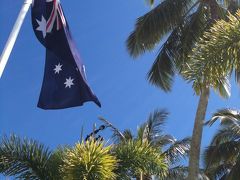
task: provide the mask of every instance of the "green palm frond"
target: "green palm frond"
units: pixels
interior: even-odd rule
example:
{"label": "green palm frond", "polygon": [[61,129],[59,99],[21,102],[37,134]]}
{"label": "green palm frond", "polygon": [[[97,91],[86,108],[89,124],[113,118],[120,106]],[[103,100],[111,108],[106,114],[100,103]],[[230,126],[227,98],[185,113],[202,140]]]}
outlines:
{"label": "green palm frond", "polygon": [[223,162],[229,163],[235,161],[240,149],[239,143],[238,142],[230,141],[231,142],[227,142],[216,145],[211,145],[208,147],[207,148],[204,153],[204,160],[206,167],[206,169],[219,165]]}
{"label": "green palm frond", "polygon": [[147,141],[151,143],[154,143],[155,140],[159,139],[159,137],[163,137],[162,134],[162,130],[167,117],[169,113],[166,110],[162,109],[158,109],[149,114],[148,120],[144,123],[138,128],[138,132],[137,139],[141,139],[143,141]]}
{"label": "green palm frond", "polygon": [[63,161],[64,157],[66,152],[69,147],[65,146],[61,146],[59,147],[55,150],[52,153],[48,161],[47,166],[48,169],[51,170],[50,173],[52,178],[50,179],[55,180],[61,180],[62,178],[62,174],[60,170],[60,169],[63,165],[64,162]]}
{"label": "green palm frond", "polygon": [[231,169],[233,165],[232,163],[228,164],[225,162],[221,164],[220,165],[208,167],[205,171],[206,175],[211,179],[214,179],[225,180]]}
{"label": "green palm frond", "polygon": [[238,156],[238,158],[235,163],[235,164],[231,169],[231,170],[227,176],[227,179],[233,180],[234,179],[240,179],[240,170],[239,172],[240,164],[240,156]]}
{"label": "green palm frond", "polygon": [[155,110],[152,114],[151,112],[150,114],[147,121],[146,122],[146,123],[148,127],[148,131],[146,131],[147,135],[147,138],[148,136],[150,141],[156,137],[154,136],[161,134],[163,130],[163,127],[165,123],[167,116],[168,118],[169,113],[164,109],[159,109]]}
{"label": "green palm frond", "polygon": [[173,135],[168,134],[164,134],[162,135],[157,135],[154,139],[152,143],[155,147],[164,147],[168,145],[174,144],[176,141],[175,137],[171,136]]}
{"label": "green palm frond", "polygon": [[92,179],[96,180],[109,179],[115,179],[117,174],[113,173],[117,166],[117,160],[114,156],[110,154],[111,146],[104,147],[103,143],[97,141],[91,140],[89,141],[84,142],[80,143],[77,143],[74,147],[67,150],[64,157],[63,162],[63,166],[62,164],[61,170],[64,176],[64,179],[69,180],[87,180]]}
{"label": "green palm frond", "polygon": [[[125,129],[127,130],[124,130],[122,134],[123,134],[125,140],[128,140],[126,141],[134,139],[134,135],[132,133],[130,129]],[[118,142],[120,142],[119,140]]]}
{"label": "green palm frond", "polygon": [[106,126],[106,127],[110,127],[113,132],[113,139],[115,139],[115,141],[121,141],[125,139],[125,138],[121,131],[117,129],[114,125],[109,122],[109,121],[102,117],[98,117],[99,120],[103,122]]}
{"label": "green palm frond", "polygon": [[150,82],[165,91],[170,91],[173,81],[174,74],[177,72],[181,72],[183,66],[188,60],[188,56],[198,38],[202,36],[203,32],[210,26],[210,12],[206,9],[204,4],[200,4],[194,13],[188,16],[176,26],[169,36],[166,41],[162,46],[159,53],[154,62],[148,74],[148,78]]}
{"label": "green palm frond", "polygon": [[[188,167],[182,166],[175,166],[177,167],[173,167],[169,169],[167,177],[162,180],[186,180],[188,175]],[[203,170],[204,169],[199,169],[198,179],[201,180],[210,180]]]}
{"label": "green palm frond", "polygon": [[224,124],[228,124],[230,123],[234,125],[235,124],[240,124],[240,112],[238,110],[230,109],[222,109],[218,110],[216,113],[215,112],[212,116],[210,120],[205,123],[210,126],[216,122],[218,119],[224,126]]}
{"label": "green palm frond", "polygon": [[189,138],[184,138],[184,139],[174,142],[163,154],[166,156],[167,160],[167,161],[170,165],[174,165],[175,163],[179,162],[187,157],[189,153],[190,149],[190,145],[191,139]]}
{"label": "green palm frond", "polygon": [[6,176],[14,176],[20,179],[46,179],[51,178],[51,170],[47,168],[48,161],[51,156],[51,152],[41,144],[36,141],[28,139],[23,139],[23,140],[19,137],[15,135],[11,135],[10,137],[5,136],[1,139],[0,148],[0,173]]}
{"label": "green palm frond", "polygon": [[131,140],[129,141],[123,142],[119,144],[114,146],[113,152],[116,157],[120,160],[119,163],[118,170],[117,168],[117,173],[121,175],[119,179],[130,179],[130,178],[139,176],[140,173],[152,175],[157,175],[161,177],[165,176],[167,172],[167,165],[164,159],[164,156],[162,156],[159,150],[151,146],[149,143],[145,142]]}
{"label": "green palm frond", "polygon": [[[232,125],[230,126],[221,128],[214,136],[211,142],[211,145],[218,145],[222,143],[234,141],[237,141],[240,137],[239,125],[233,126]],[[237,127],[237,129],[235,128],[232,127]]]}
{"label": "green palm frond", "polygon": [[127,42],[127,46],[130,54],[135,57],[139,55],[147,50],[153,49],[163,36],[175,27],[184,15],[189,9],[193,3],[193,0],[164,0],[157,6],[149,12],[138,19],[134,30],[128,38]]}
{"label": "green palm frond", "polygon": [[218,120],[220,120],[221,129],[214,135],[209,147],[205,150],[204,155],[204,163],[206,167],[205,171],[209,178],[216,179],[239,179],[240,175],[239,172],[240,162],[239,158],[240,146],[239,139],[240,141],[240,116],[239,111],[231,109],[221,109],[214,113],[211,119],[206,123],[210,126]]}
{"label": "green palm frond", "polygon": [[188,167],[180,166],[175,166],[177,167],[170,168],[168,172],[168,174],[166,178],[163,179],[165,180],[185,180],[187,176],[188,172]]}
{"label": "green palm frond", "polygon": [[240,20],[240,11],[236,11],[238,12],[234,15],[229,14],[227,20],[221,20],[217,21],[209,31],[205,32],[203,36],[196,45],[196,46],[193,50],[193,52],[190,56],[191,60],[188,65],[184,74],[186,79],[193,81],[194,85],[193,85],[196,92],[199,93],[201,86],[210,86],[217,90],[223,97],[228,97],[230,92],[229,91],[229,84],[228,79],[233,71],[239,72],[240,64],[240,50],[239,52],[240,44]]}

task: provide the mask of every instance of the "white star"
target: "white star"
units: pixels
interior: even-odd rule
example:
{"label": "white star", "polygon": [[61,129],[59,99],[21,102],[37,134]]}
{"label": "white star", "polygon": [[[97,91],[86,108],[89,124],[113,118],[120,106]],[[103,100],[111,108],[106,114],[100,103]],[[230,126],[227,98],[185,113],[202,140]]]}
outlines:
{"label": "white star", "polygon": [[69,87],[70,89],[72,85],[74,85],[73,81],[74,79],[73,80],[70,76],[69,78],[66,78],[66,82],[63,84],[65,84],[65,88]]}
{"label": "white star", "polygon": [[53,69],[55,72],[55,74],[59,74],[60,71],[62,71],[62,66],[59,62],[58,65],[55,65],[55,69]]}
{"label": "white star", "polygon": [[46,21],[44,17],[42,15],[42,17],[41,21],[40,21],[36,19],[37,22],[39,26],[38,26],[36,30],[41,31],[43,35],[44,39],[46,36],[46,32],[47,34],[46,29]]}

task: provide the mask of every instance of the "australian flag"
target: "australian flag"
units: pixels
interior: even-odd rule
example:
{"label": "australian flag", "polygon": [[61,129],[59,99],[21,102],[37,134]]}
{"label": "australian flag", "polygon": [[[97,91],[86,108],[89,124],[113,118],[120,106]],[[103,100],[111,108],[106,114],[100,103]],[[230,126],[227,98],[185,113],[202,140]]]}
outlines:
{"label": "australian flag", "polygon": [[46,57],[44,77],[41,91],[39,99],[38,106],[43,109],[60,109],[83,105],[84,102],[91,101],[95,102],[100,108],[101,105],[98,99],[87,84],[85,72],[85,67],[81,61],[80,57],[74,43],[66,20],[61,6],[59,0],[33,0],[32,7],[32,23],[34,32],[38,39],[46,48]]}

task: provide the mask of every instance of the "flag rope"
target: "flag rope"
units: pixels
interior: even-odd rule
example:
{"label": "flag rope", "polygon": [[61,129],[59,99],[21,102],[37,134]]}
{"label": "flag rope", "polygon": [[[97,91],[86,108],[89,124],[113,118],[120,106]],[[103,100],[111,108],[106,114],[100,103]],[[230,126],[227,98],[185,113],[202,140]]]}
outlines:
{"label": "flag rope", "polygon": [[31,4],[32,4],[32,0],[24,0],[24,2],[18,16],[16,21],[11,32],[7,41],[4,48],[0,58],[0,78],[1,78],[6,65],[12,50],[18,35],[24,20],[27,13]]}

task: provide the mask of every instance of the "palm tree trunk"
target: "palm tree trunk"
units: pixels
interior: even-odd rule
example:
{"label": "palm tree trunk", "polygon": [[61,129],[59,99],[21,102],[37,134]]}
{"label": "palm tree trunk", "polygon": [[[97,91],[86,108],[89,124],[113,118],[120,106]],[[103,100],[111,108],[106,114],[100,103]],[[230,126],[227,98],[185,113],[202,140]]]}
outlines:
{"label": "palm tree trunk", "polygon": [[200,149],[201,145],[202,133],[204,121],[208,103],[209,95],[209,93],[210,91],[208,87],[207,88],[203,88],[201,93],[199,101],[195,118],[194,129],[193,129],[191,145],[190,153],[189,166],[189,171],[188,180],[196,180],[198,179],[199,167]]}

